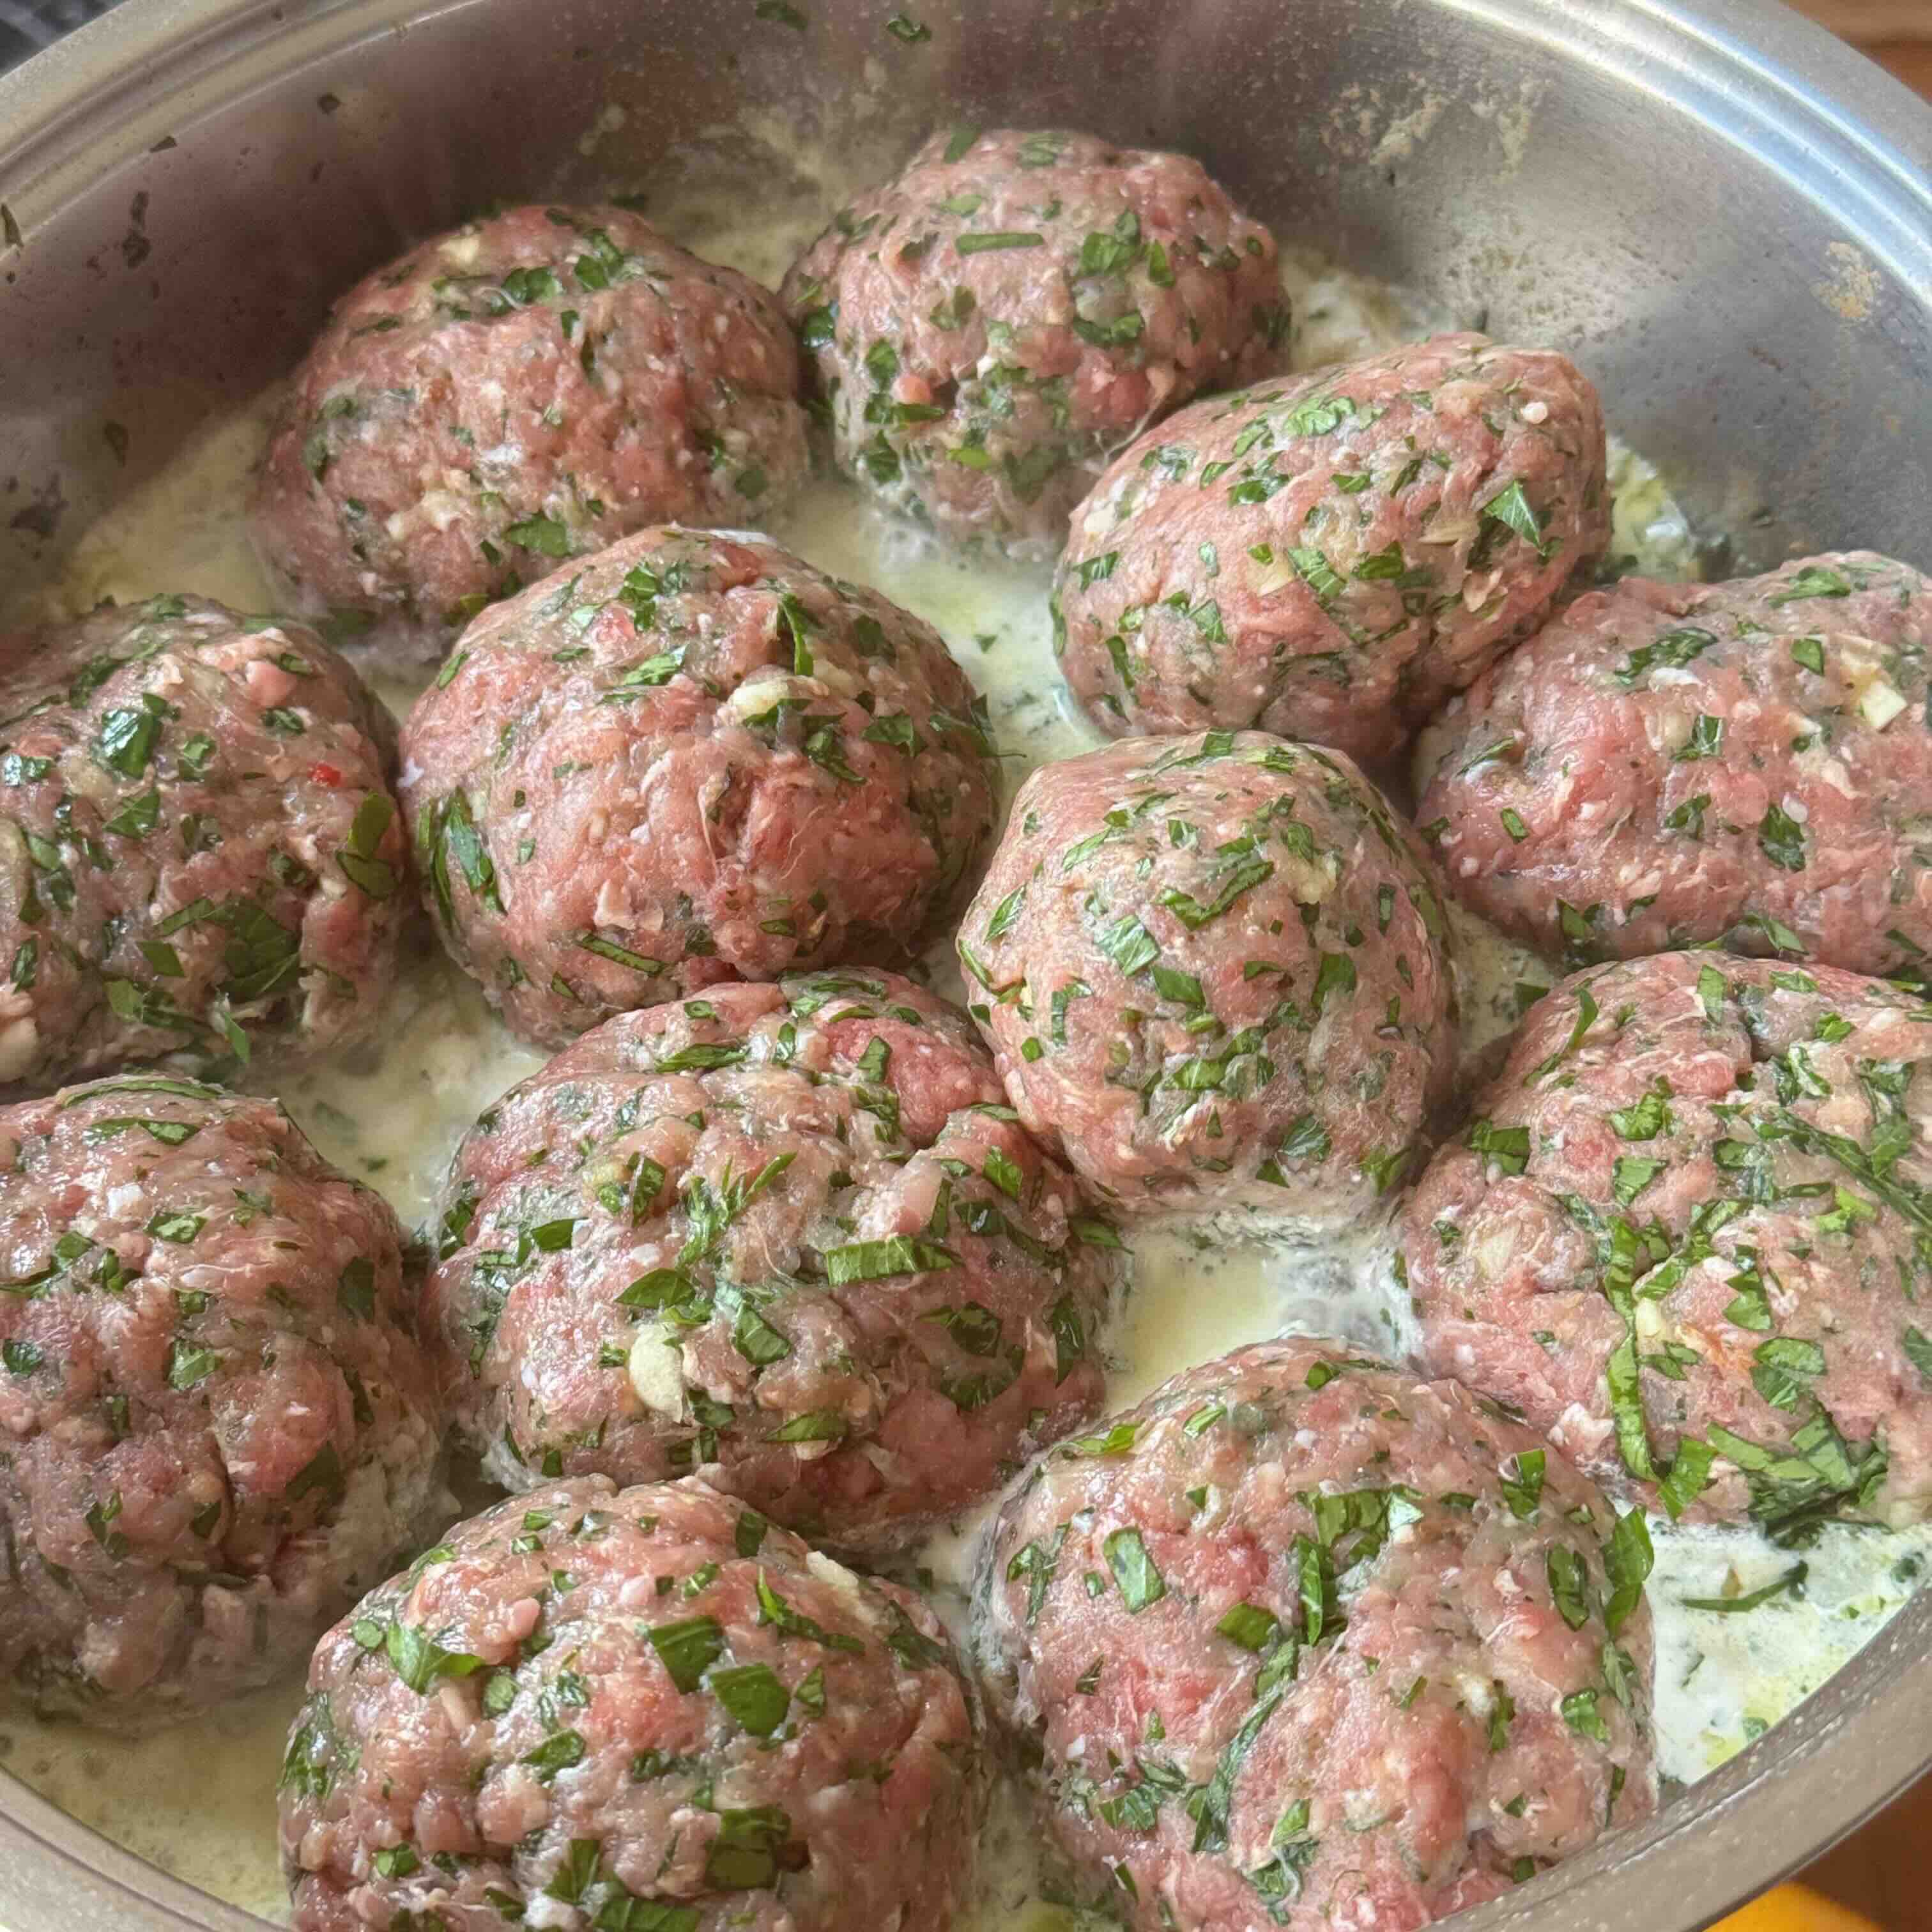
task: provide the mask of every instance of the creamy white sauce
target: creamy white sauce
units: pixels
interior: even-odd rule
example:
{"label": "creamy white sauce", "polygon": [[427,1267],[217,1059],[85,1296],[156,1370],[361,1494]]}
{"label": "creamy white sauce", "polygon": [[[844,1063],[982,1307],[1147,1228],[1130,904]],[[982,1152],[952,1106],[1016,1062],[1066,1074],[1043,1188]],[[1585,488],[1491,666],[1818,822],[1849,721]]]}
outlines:
{"label": "creamy white sauce", "polygon": [[228,1901],[281,1922],[287,1918],[286,1896],[276,1858],[276,1785],[290,1722],[300,1699],[300,1679],[255,1693],[178,1728],[128,1740],[6,1712],[0,1726],[0,1766],[134,1854]]}
{"label": "creamy white sauce", "polygon": [[428,946],[408,960],[396,991],[392,1016],[377,1039],[327,1064],[296,1071],[273,1087],[326,1159],[386,1194],[407,1228],[422,1226],[459,1139],[476,1118],[508,1087],[539,1069],[548,1056],[509,1036],[467,976]]}
{"label": "creamy white sauce", "polygon": [[[1903,1603],[1932,1552],[1932,1533],[1833,1528],[1806,1555],[1806,1589],[1741,1616],[1687,1610],[1682,1598],[1737,1596],[1786,1573],[1796,1559],[1748,1531],[1678,1531],[1659,1521],[1650,1597],[1659,1632],[1657,1712],[1660,1763],[1667,1778],[1694,1781],[1783,1715],[1861,1646]],[[222,1897],[275,1918],[286,1916],[274,1844],[274,1784],[300,1685],[295,1682],[134,1744],[0,1714],[0,1764],[121,1844]],[[374,1043],[282,1082],[278,1090],[328,1157],[386,1193],[408,1225],[423,1221],[455,1142],[482,1107],[542,1060],[510,1036],[423,933]],[[820,568],[877,586],[936,626],[988,703],[1011,786],[1035,765],[1101,742],[1067,697],[1052,658],[1045,568],[954,557],[836,481],[820,481],[772,525],[772,533]],[[1136,1236],[1132,1292],[1111,1340],[1112,1404],[1132,1403],[1178,1369],[1287,1330],[1340,1335],[1357,1346],[1398,1355],[1411,1339],[1411,1316],[1389,1273],[1387,1225],[1378,1221],[1323,1248],[1226,1245],[1198,1235]],[[13,615],[55,617],[167,590],[196,592],[253,610],[274,604],[243,533],[248,472],[264,440],[266,401],[206,426],[161,475],[104,517],[77,544],[58,580],[26,592]],[[650,212],[700,251],[773,281],[836,200],[885,168],[870,156],[836,165],[794,154],[759,220],[701,182],[657,200]],[[1368,352],[1455,321],[1293,249],[1284,264],[1300,367]],[[1038,1902],[1038,1845],[1016,1792],[1000,1786],[983,1850],[985,1897],[968,1932],[1054,1932],[1072,1916]],[[1555,971],[1457,909],[1465,1047],[1474,1051],[1515,1024],[1522,988],[1552,984]],[[1613,446],[1616,554],[1652,575],[1688,575],[1694,557],[1688,528],[1654,472],[1621,445]],[[960,1627],[987,1510],[931,1538],[912,1558],[930,1572],[935,1602]],[[959,995],[950,942],[927,956],[934,986]],[[410,686],[377,681],[386,702],[406,710]]]}

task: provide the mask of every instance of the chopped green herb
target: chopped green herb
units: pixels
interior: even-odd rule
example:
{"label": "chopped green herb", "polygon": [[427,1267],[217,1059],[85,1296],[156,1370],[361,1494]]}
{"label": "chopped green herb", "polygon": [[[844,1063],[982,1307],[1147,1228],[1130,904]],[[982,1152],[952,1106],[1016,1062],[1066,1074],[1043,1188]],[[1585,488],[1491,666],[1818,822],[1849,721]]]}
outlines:
{"label": "chopped green herb", "polygon": [[384,1635],[384,1648],[390,1664],[402,1682],[419,1696],[427,1696],[438,1679],[446,1677],[463,1679],[482,1667],[483,1659],[470,1653],[448,1650],[419,1628],[398,1622],[388,1624]]}
{"label": "chopped green herb", "polygon": [[723,1654],[726,1643],[723,1629],[716,1618],[700,1615],[650,1628],[644,1634],[680,1691],[688,1695],[698,1689],[706,1671]]}
{"label": "chopped green herb", "polygon": [[955,1268],[959,1265],[958,1257],[940,1244],[910,1234],[900,1234],[827,1249],[824,1255],[829,1281],[833,1286]]}
{"label": "chopped green herb", "polygon": [[710,1688],[734,1720],[744,1730],[758,1737],[770,1737],[784,1724],[790,1708],[790,1694],[774,1672],[764,1663],[712,1670],[708,1681]]}
{"label": "chopped green herb", "polygon": [[993,231],[962,233],[955,238],[954,246],[961,254],[1044,247],[1045,236],[1034,231]]}
{"label": "chopped green herb", "polygon": [[1683,1607],[1712,1613],[1732,1614],[1749,1612],[1783,1595],[1801,1596],[1808,1573],[1808,1564],[1801,1560],[1771,1582],[1751,1592],[1734,1597],[1683,1598],[1678,1599]]}
{"label": "chopped green herb", "polygon": [[1102,1549],[1109,1567],[1121,1590],[1124,1603],[1130,1614],[1138,1614],[1166,1596],[1166,1585],[1137,1528],[1131,1527],[1111,1532],[1103,1540]]}
{"label": "chopped green herb", "polygon": [[1266,1648],[1280,1633],[1280,1620],[1265,1607],[1244,1601],[1232,1606],[1216,1623],[1216,1632],[1248,1651],[1258,1652]]}

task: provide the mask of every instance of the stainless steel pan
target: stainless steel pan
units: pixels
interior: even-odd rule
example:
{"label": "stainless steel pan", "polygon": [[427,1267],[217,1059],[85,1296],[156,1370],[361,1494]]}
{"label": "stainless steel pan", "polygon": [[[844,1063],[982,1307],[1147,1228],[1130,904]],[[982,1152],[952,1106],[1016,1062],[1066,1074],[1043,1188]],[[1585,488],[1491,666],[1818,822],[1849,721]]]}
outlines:
{"label": "stainless steel pan", "polygon": [[[1423,290],[1493,330],[1570,346],[1604,390],[1619,430],[1658,463],[1695,519],[1735,536],[1736,562],[1765,564],[1798,549],[1866,544],[1932,567],[1932,114],[1872,67],[1784,10],[1741,0],[909,0],[933,38],[908,46],[883,31],[896,0],[805,0],[802,32],[735,0],[134,0],[0,84],[0,581],[44,571],[100,507],[159,467],[184,428],[289,366],[334,293],[412,237],[500,199],[749,160],[728,129],[750,102],[886,142],[954,118],[1067,123],[1193,152],[1282,233]],[[1817,1852],[1932,1762],[1932,1595],[1924,1595],[1798,1712],[1658,1817],[1471,1917],[1471,1930],[1546,1922],[1580,1932],[1688,1932]],[[113,1932],[259,1924],[125,1855],[0,1774],[0,1922],[11,1932]],[[624,116],[586,160],[580,137],[613,104]]]}

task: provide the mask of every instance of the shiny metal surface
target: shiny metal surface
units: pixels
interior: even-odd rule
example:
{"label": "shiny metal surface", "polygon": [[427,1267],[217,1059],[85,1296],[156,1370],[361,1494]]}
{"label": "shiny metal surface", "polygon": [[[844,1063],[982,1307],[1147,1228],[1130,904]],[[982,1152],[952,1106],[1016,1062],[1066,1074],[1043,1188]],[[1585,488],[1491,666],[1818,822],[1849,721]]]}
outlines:
{"label": "shiny metal surface", "polygon": [[[932,40],[909,48],[883,32],[888,0],[805,0],[806,32],[758,19],[749,0],[133,0],[0,82],[0,572],[44,572],[100,506],[159,466],[183,429],[287,367],[336,291],[413,236],[502,198],[712,170],[774,168],[732,124],[747,102],[831,128],[862,106],[867,136],[909,143],[934,120],[1060,122],[1194,152],[1282,233],[1424,290],[1499,333],[1561,343],[1600,383],[1621,431],[1658,463],[1696,519],[1735,534],[1734,560],[1757,566],[1802,548],[1865,544],[1932,567],[1932,115],[1895,82],[1792,14],[1748,0],[916,0]],[[1469,1918],[1470,1931],[1558,1922],[1569,1932],[1690,1932],[1823,1848],[1932,1761],[1932,1595],[1925,1595],[1796,1714],[1661,1815]],[[112,1847],[0,1774],[0,1923],[13,1932],[130,1932],[260,1924]],[[586,160],[579,139],[610,105],[626,116]]]}

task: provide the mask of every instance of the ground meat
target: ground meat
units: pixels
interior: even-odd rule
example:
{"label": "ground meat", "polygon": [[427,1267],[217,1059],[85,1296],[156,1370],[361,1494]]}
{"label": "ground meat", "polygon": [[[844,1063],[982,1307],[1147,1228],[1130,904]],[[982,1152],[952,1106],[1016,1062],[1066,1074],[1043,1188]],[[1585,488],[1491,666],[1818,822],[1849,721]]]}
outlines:
{"label": "ground meat", "polygon": [[414,1295],[404,1283],[401,1230],[380,1197],[326,1166],[278,1105],[158,1075],[130,1075],[0,1108],[0,1684],[38,1708],[124,1730],[155,1726],[273,1681],[297,1664],[326,1625],[395,1561],[448,1520],[429,1371],[413,1336]]}
{"label": "ground meat", "polygon": [[1097,723],[1113,735],[1253,726],[1330,745],[1371,761],[1391,756],[1444,700],[1544,620],[1571,574],[1601,556],[1610,535],[1604,428],[1595,391],[1567,358],[1551,351],[1504,346],[1468,334],[1440,336],[1353,363],[1198,402],[1124,451],[1074,516],[1054,596],[1067,682]]}
{"label": "ground meat", "polygon": [[600,207],[520,207],[432,239],[359,284],[339,302],[280,409],[254,500],[254,524],[264,558],[304,612],[400,653],[432,659],[467,618],[568,559],[667,519],[734,524],[758,518],[802,479],[808,465],[797,351],[776,298],[744,276],[686,254],[634,213]]}
{"label": "ground meat", "polygon": [[286,620],[242,617],[206,600],[170,596],[40,631],[0,638],[0,1084],[52,1084],[63,1077],[183,1052],[203,1063],[247,1059],[253,1047],[308,1057],[335,1049],[371,1028],[395,969],[398,932],[408,905],[406,842],[389,788],[394,728],[349,668],[310,631]]}
{"label": "ground meat", "polygon": [[1932,582],[1909,567],[1868,553],[1808,558],[1757,578],[1709,586],[1630,580],[1578,600],[1520,650],[1489,672],[1424,740],[1426,791],[1420,811],[1455,890],[1474,908],[1532,946],[1565,954],[1570,964],[1715,941],[1744,952],[1776,952],[1870,973],[1932,968],[1932,725],[1927,718]]}
{"label": "ground meat", "polygon": [[1261,1226],[1326,1232],[1359,1217],[1402,1178],[1453,1077],[1455,1012],[1442,902],[1420,844],[1347,758],[1254,733],[1213,733],[1182,740],[1138,740],[1048,764],[1030,777],[958,937],[960,958],[984,995],[974,1007],[1019,1115],[1119,1208],[1132,1216],[1246,1216]]}
{"label": "ground meat", "polygon": [[990,1061],[963,1014],[896,976],[843,973],[712,988],[704,998],[619,1017],[596,1030],[493,1106],[460,1147],[440,1204],[442,1256],[428,1289],[428,1316],[458,1424],[508,1486],[593,1471],[628,1482],[697,1468],[791,1527],[850,1551],[876,1551],[988,1494],[1031,1449],[1090,1418],[1104,1396],[1094,1334],[1108,1301],[1115,1235],[1085,1207],[1072,1176],[1016,1124]]}
{"label": "ground meat", "polygon": [[626,1489],[596,1478],[554,1484],[478,1516],[367,1598],[317,1649],[281,1776],[281,1844],[298,1932],[364,1932],[373,1925],[499,1932],[506,1923],[630,1932],[808,1932],[947,1928],[964,1895],[986,1790],[974,1698],[938,1619],[911,1592],[847,1570],[696,1480]]}
{"label": "ground meat", "polygon": [[452,950],[520,1034],[560,1045],[612,1013],[670,999],[736,975],[758,979],[860,957],[898,956],[968,873],[994,821],[997,782],[982,706],[934,631],[873,591],[826,577],[758,536],[665,528],[646,530],[491,610],[474,626],[406,722],[402,790],[430,895]]}
{"label": "ground meat", "polygon": [[978,1645],[990,1708],[1016,1744],[1048,1829],[1077,1873],[1080,1901],[1144,1932],[1282,1926],[1309,1932],[1343,1923],[1400,1932],[1487,1899],[1653,1810],[1650,1619],[1641,1594],[1651,1546],[1640,1514],[1618,1522],[1598,1492],[1537,1437],[1452,1382],[1425,1382],[1330,1343],[1292,1339],[1252,1347],[1178,1375],[1124,1417],[1048,1453],[1004,1503],[981,1570]]}
{"label": "ground meat", "polygon": [[1588,1473],[1675,1515],[1754,1521],[1782,1537],[1839,1516],[1906,1523],[1932,1513],[1932,1347],[1915,1306],[1932,1280],[1932,1163],[1922,1123],[1932,1090],[1932,1010],[1885,983],[1840,972],[1686,952],[1576,974],[1536,1006],[1466,1132],[1436,1156],[1410,1203],[1403,1226],[1406,1278],[1423,1325],[1424,1362],[1513,1405]]}
{"label": "ground meat", "polygon": [[789,272],[782,291],[831,402],[838,460],[897,506],[956,537],[987,536],[1049,550],[1060,542],[1067,516],[1112,452],[1157,416],[1199,392],[1252,378],[1278,356],[1288,329],[1272,236],[1240,213],[1196,160],[1178,154],[1119,148],[1084,134],[962,130],[933,137],[896,180],[850,205]]}

